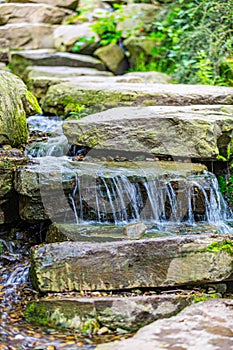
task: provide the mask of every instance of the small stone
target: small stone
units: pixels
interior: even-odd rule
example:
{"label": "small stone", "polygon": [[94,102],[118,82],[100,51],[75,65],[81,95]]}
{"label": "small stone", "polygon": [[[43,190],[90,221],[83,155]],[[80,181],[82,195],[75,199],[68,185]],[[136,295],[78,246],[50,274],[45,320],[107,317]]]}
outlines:
{"label": "small stone", "polygon": [[15,337],[16,340],[23,340],[24,338],[24,336],[20,334],[17,334]]}
{"label": "small stone", "polygon": [[97,333],[99,335],[103,335],[109,333],[109,329],[107,327],[103,327],[99,329]]}
{"label": "small stone", "polygon": [[147,227],[143,222],[140,222],[136,223],[130,224],[125,227],[125,233],[129,239],[140,239],[147,229]]}

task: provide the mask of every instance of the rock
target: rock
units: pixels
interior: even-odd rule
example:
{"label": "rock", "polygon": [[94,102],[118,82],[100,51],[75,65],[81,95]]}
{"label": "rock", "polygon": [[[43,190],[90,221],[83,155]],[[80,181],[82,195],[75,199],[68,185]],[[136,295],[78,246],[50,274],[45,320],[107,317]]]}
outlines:
{"label": "rock", "polygon": [[156,294],[151,296],[117,297],[116,296],[108,297],[99,297],[83,298],[73,297],[66,298],[61,296],[54,298],[45,298],[38,301],[28,302],[25,314],[27,321],[34,324],[52,327],[72,328],[81,333],[91,333],[99,331],[100,324],[103,333],[103,328],[108,329],[104,332],[115,332],[119,328],[127,332],[133,332],[146,325],[158,319],[170,317],[174,315],[185,307],[190,304],[193,298],[192,296],[166,295],[157,296]]}
{"label": "rock", "polygon": [[14,192],[13,182],[15,170],[16,167],[27,163],[27,159],[21,151],[16,149],[6,150],[0,149],[0,225],[12,223],[17,220],[19,215],[18,208],[17,195],[15,191]]}
{"label": "rock", "polygon": [[161,4],[155,0],[152,4],[143,3],[133,4],[129,4],[123,7],[123,12],[121,13],[122,10],[115,11],[115,16],[123,19],[117,22],[117,31],[122,31],[122,36],[127,37],[136,34],[140,34],[140,30],[144,28],[144,26],[149,25],[156,20],[156,16],[160,13],[161,9]]}
{"label": "rock", "polygon": [[[43,0],[43,3],[46,4],[53,6],[61,7],[70,9],[75,10],[76,10],[78,4],[78,0]],[[8,3],[24,3],[22,4],[29,3],[36,3],[41,4],[41,0],[7,0]]]}
{"label": "rock", "polygon": [[[58,26],[55,30],[53,35],[54,39],[54,45],[57,50],[63,52],[72,51],[73,45],[74,47],[75,42],[80,42],[80,53],[87,54],[92,54],[97,47],[99,39],[98,35],[91,29],[91,24],[87,22],[75,25],[66,25]],[[91,41],[91,43],[88,42]]]}
{"label": "rock", "polygon": [[152,57],[152,51],[156,46],[156,40],[157,39],[144,36],[137,37],[133,36],[130,36],[130,37],[125,40],[124,40],[123,44],[126,50],[129,54],[128,58],[130,64],[130,68],[135,68],[135,66],[145,65],[151,61],[153,60]]}
{"label": "rock", "polygon": [[12,24],[19,23],[39,23],[56,24],[60,24],[64,18],[71,14],[72,11],[44,4],[23,4],[9,3],[7,4],[0,4],[0,25]]}
{"label": "rock", "polygon": [[16,24],[7,24],[3,26],[0,26],[0,37],[9,40],[11,49],[32,49],[34,50],[42,48],[53,48],[53,39],[52,35],[53,35],[54,26],[48,24],[32,23],[18,23]]}
{"label": "rock", "polygon": [[154,238],[142,240],[108,242],[104,243],[67,242],[48,244],[32,248],[31,267],[31,279],[34,287],[41,292],[64,292],[78,290],[107,290],[149,287],[164,287],[199,284],[209,282],[218,282],[232,279],[232,264],[233,260],[232,249],[232,241],[222,236],[211,237],[207,235],[192,235],[180,237]]}
{"label": "rock", "polygon": [[12,54],[12,59],[11,63],[14,70],[19,75],[23,73],[27,66],[61,66],[76,67],[93,68],[102,71],[106,70],[103,63],[97,59],[90,56],[61,52],[56,52],[52,50],[45,50],[35,50],[13,51]]}
{"label": "rock", "polygon": [[97,111],[101,111],[110,108],[124,106],[128,106],[173,105],[196,105],[201,104],[205,105],[212,104],[233,104],[233,89],[228,87],[222,87],[198,85],[166,84],[156,84],[120,83],[112,84],[112,77],[105,78],[105,82],[91,83],[90,81],[84,82],[79,81],[75,82],[63,83],[52,86],[48,89],[47,93],[43,101],[43,108],[46,113],[64,114],[64,110],[66,106],[67,96],[69,97],[69,101],[85,105],[87,109],[90,108],[92,112]]}
{"label": "rock", "polygon": [[94,52],[94,55],[102,61],[106,66],[109,70],[115,74],[121,74],[125,72],[129,67],[128,68],[128,63],[123,51],[119,46],[113,43],[99,48]]}
{"label": "rock", "polygon": [[41,113],[41,110],[38,104],[36,99],[27,89],[23,81],[11,73],[6,71],[0,71],[0,84],[1,88],[0,105],[0,145],[9,144],[14,147],[19,146],[27,142],[28,131],[26,123],[26,115],[37,113]]}
{"label": "rock", "polygon": [[79,241],[102,242],[120,240],[127,239],[137,239],[141,238],[147,229],[146,225],[142,222],[122,226],[108,225],[81,225],[52,223],[48,230],[46,234],[46,242],[49,243],[59,242],[66,241]]}
{"label": "rock", "polygon": [[[61,158],[49,157],[43,157],[38,163],[18,170],[15,177],[15,188],[19,195],[20,215],[23,220],[30,222],[36,222],[45,220],[49,218],[55,223],[78,223],[82,225],[82,220],[89,220],[100,222],[100,216],[103,222],[110,222],[115,223],[113,207],[117,206],[116,212],[122,217],[128,216],[132,215],[131,199],[124,195],[120,196],[116,196],[114,203],[109,208],[109,202],[97,181],[98,177],[104,179],[109,182],[111,188],[111,179],[115,179],[119,174],[116,168],[119,167],[119,163],[111,162],[107,163],[97,162],[96,164],[85,162],[68,162]],[[192,180],[192,174],[203,176],[203,172],[206,168],[201,165],[189,163],[171,162],[139,162],[137,163],[125,162],[120,167],[121,175],[126,179],[136,186],[144,181],[148,182],[156,179],[162,189],[168,182],[173,189],[174,186],[174,194],[177,193],[177,202],[184,201],[177,213],[183,218],[187,213],[187,190],[189,187],[188,182]],[[73,240],[85,240],[77,231],[81,228],[69,226],[58,226],[54,229],[54,225],[48,235],[48,239],[62,240],[65,238]],[[195,199],[197,204],[194,214],[204,214],[206,209],[201,191],[195,193]],[[148,198],[144,195],[143,209],[142,216],[151,218],[151,209],[150,205],[146,205]],[[111,233],[106,235],[111,239],[122,238],[122,230],[119,236],[119,230],[116,235],[112,229]],[[210,184],[202,177],[200,184],[207,189]],[[92,234],[87,227],[85,233],[91,235],[90,239],[86,235],[85,239],[92,240]],[[75,187],[81,195],[81,197],[74,192]],[[169,205],[166,210],[168,217],[170,212]],[[96,237],[98,241],[101,234],[98,233]],[[73,205],[70,197],[75,201]],[[156,210],[160,211],[160,205]]]}
{"label": "rock", "polygon": [[164,73],[158,72],[132,72],[124,74],[120,77],[117,77],[117,78],[116,82],[123,83],[123,82],[130,83],[138,83],[155,84],[153,83],[160,84],[166,84],[171,83],[171,77],[168,75]]}
{"label": "rock", "polygon": [[159,349],[189,349],[195,350],[206,349],[210,350],[227,349],[232,349],[232,315],[233,301],[230,299],[214,299],[201,302],[188,307],[177,315],[170,318],[171,319],[158,320],[140,329],[136,335],[129,339],[118,342],[97,345],[96,350],[127,350],[131,349],[140,350],[146,349],[150,350]]}
{"label": "rock", "polygon": [[[0,62],[6,63],[7,64],[9,63],[11,58],[9,45],[9,41],[3,38],[0,38]],[[1,70],[1,66],[0,68]]]}
{"label": "rock", "polygon": [[[231,140],[233,133],[233,110],[226,111],[222,105],[197,106],[187,106],[177,107],[173,106],[133,107],[116,108],[96,114],[85,117],[80,120],[68,120],[64,122],[63,129],[69,143],[99,149],[117,150],[119,152],[129,151],[151,153],[155,155],[164,156],[206,159],[218,159],[219,156],[227,158],[231,145]],[[95,143],[93,138],[95,134]]]}

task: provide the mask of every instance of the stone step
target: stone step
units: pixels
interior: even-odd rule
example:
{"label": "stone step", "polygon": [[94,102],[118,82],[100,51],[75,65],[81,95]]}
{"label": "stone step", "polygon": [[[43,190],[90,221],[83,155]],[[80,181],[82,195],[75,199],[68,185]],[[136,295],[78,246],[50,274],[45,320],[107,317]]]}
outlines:
{"label": "stone step", "polygon": [[34,4],[26,3],[22,4],[12,3],[1,4],[0,2],[0,25],[13,24],[25,22],[23,23],[34,23],[59,24],[69,15],[75,12],[70,10],[48,5],[42,3],[40,4]]}
{"label": "stone step", "polygon": [[[120,155],[127,151],[146,152],[158,156],[169,156],[176,160],[180,158],[210,160],[224,159],[229,156],[233,131],[233,111],[232,106],[222,105],[197,105],[193,106],[180,106],[121,107],[90,115],[79,120],[66,120],[63,125],[63,130],[70,144],[89,147],[98,150],[103,150],[110,153],[116,149]],[[53,101],[57,100],[56,104],[62,105],[63,94],[69,84],[51,86],[43,104],[45,110],[55,112],[56,108],[51,107]],[[107,101],[107,96],[100,95],[97,103],[98,96],[91,94],[87,87],[85,100],[84,101],[83,84],[79,84],[79,90],[70,90],[70,96],[86,106],[91,104],[91,99],[96,101],[94,108],[98,105],[101,99]],[[143,93],[135,97],[133,91],[124,97],[129,101],[125,102],[134,104],[130,97],[138,98],[143,103]],[[124,94],[118,95],[108,95],[109,99],[116,100],[123,105]],[[151,93],[150,98],[165,100],[162,92],[158,92],[157,97]],[[229,96],[216,94],[213,98],[229,101]],[[184,97],[194,98],[198,96],[191,93],[187,95],[181,95],[177,98],[184,100]],[[179,86],[172,85],[171,90],[175,89],[179,90]],[[186,86],[186,92],[194,87]],[[155,84],[151,89],[158,90]],[[173,103],[176,98],[173,94]],[[233,91],[233,89],[229,89],[224,91]],[[164,86],[168,90],[170,86]],[[64,87],[63,91],[58,88]],[[89,93],[90,99],[87,99]],[[148,94],[144,98],[148,98]]]}
{"label": "stone step", "polygon": [[13,24],[7,24],[3,26],[0,26],[0,38],[4,38],[9,40],[11,50],[12,49],[30,49],[34,50],[42,48],[53,48],[54,46],[53,37],[54,25],[37,23],[15,23]]}
{"label": "stone step", "polygon": [[188,307],[179,314],[168,319],[158,320],[143,328],[132,338],[121,341],[97,345],[96,350],[141,350],[145,349],[149,350],[166,349],[190,349],[195,350],[206,349],[210,350],[227,349],[232,349],[232,335],[233,299],[213,299],[201,302]]}
{"label": "stone step", "polygon": [[40,4],[42,3],[54,6],[76,10],[76,9],[78,5],[78,0],[40,0],[7,0],[8,3],[23,3],[21,4],[30,3],[35,3]]}
{"label": "stone step", "polygon": [[12,56],[11,63],[14,70],[18,75],[22,74],[27,66],[66,66],[74,68],[75,67],[91,68],[96,69],[101,71],[105,71],[104,64],[99,60],[91,56],[85,55],[75,54],[63,52],[57,52],[54,50],[38,49],[40,50],[29,50],[13,51]]}
{"label": "stone step", "polygon": [[79,103],[85,105],[95,111],[103,110],[109,108],[124,106],[131,106],[168,105],[195,105],[199,104],[203,105],[214,104],[233,104],[233,88],[227,87],[208,86],[200,85],[165,84],[149,84],[113,82],[111,77],[105,79],[105,82],[83,82],[77,81],[58,84],[49,88],[45,97],[43,106],[45,112],[49,112],[57,114],[64,114],[66,104],[64,100],[68,94],[73,101],[79,101]]}
{"label": "stone step", "polygon": [[[170,182],[176,192],[179,187],[180,182],[180,193],[178,200],[182,200],[183,196],[181,194],[185,191],[185,197],[183,203],[184,211],[187,212],[187,205],[186,201],[187,193],[187,189],[184,185],[185,178],[194,175],[203,174],[206,166],[190,163],[170,162],[122,162],[119,168],[119,162],[96,162],[96,163],[68,161],[61,158],[51,157],[43,157],[40,161],[36,159],[37,164],[18,169],[15,179],[14,186],[20,197],[20,215],[22,219],[31,222],[36,222],[45,220],[49,218],[57,223],[76,223],[75,214],[70,205],[68,199],[73,193],[77,175],[82,196],[83,205],[85,205],[85,218],[90,219],[91,213],[96,218],[96,196],[98,197],[100,205],[105,203],[108,209],[108,199],[102,204],[102,198],[100,193],[96,194],[97,183],[97,179],[100,175],[104,177],[106,181],[119,175],[114,169],[120,168],[120,174],[130,179],[133,182],[145,181],[151,179],[160,179],[166,183]],[[199,205],[198,212],[205,212],[205,206],[202,197],[201,191],[197,191],[196,194]],[[107,209],[109,216],[112,215],[112,211]],[[126,204],[130,204],[129,199]],[[63,233],[67,234],[67,229]]]}
{"label": "stone step", "polygon": [[232,240],[223,236],[197,235],[189,235],[164,238],[155,238],[140,240],[100,243],[66,242],[49,244],[37,246],[32,249],[31,264],[31,279],[34,287],[43,293],[54,292],[64,292],[84,290],[115,290],[149,287],[167,287],[185,285],[194,285],[208,282],[213,283],[232,279],[233,269]]}
{"label": "stone step", "polygon": [[141,327],[161,318],[167,318],[173,316],[191,303],[195,297],[190,295],[170,295],[130,296],[126,294],[126,297],[115,296],[103,296],[95,297],[94,294],[89,297],[55,296],[28,303],[25,314],[28,322],[33,324],[54,327],[71,328],[82,333],[95,333],[99,331],[100,327],[107,327],[107,332],[111,333],[120,329],[126,332],[135,332]]}

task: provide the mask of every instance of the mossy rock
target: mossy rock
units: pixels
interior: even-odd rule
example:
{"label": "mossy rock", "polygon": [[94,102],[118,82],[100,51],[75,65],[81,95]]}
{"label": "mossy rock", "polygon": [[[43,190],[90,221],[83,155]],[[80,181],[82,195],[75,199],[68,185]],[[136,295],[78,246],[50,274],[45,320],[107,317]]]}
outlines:
{"label": "mossy rock", "polygon": [[26,116],[29,115],[42,112],[35,97],[32,93],[27,90],[27,88],[21,79],[9,72],[4,71],[0,71],[0,84],[1,88],[0,103],[0,144],[8,144],[14,147],[21,145],[27,142],[28,131],[27,126],[26,120]]}

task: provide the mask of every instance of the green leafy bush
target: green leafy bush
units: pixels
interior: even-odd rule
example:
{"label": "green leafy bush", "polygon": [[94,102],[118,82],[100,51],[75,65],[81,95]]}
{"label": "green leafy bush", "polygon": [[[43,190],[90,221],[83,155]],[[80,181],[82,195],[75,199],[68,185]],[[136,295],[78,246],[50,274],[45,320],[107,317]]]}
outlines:
{"label": "green leafy bush", "polygon": [[167,7],[165,11],[161,13],[160,17],[154,24],[153,28],[154,34],[157,40],[157,45],[153,51],[154,61],[165,71],[173,74],[174,79],[178,82],[185,83],[197,83],[215,85],[232,85],[233,81],[229,76],[230,65],[224,68],[225,59],[232,56],[232,49],[233,37],[232,33],[233,25],[233,11],[232,0],[225,0],[221,1],[213,0],[179,0]]}

